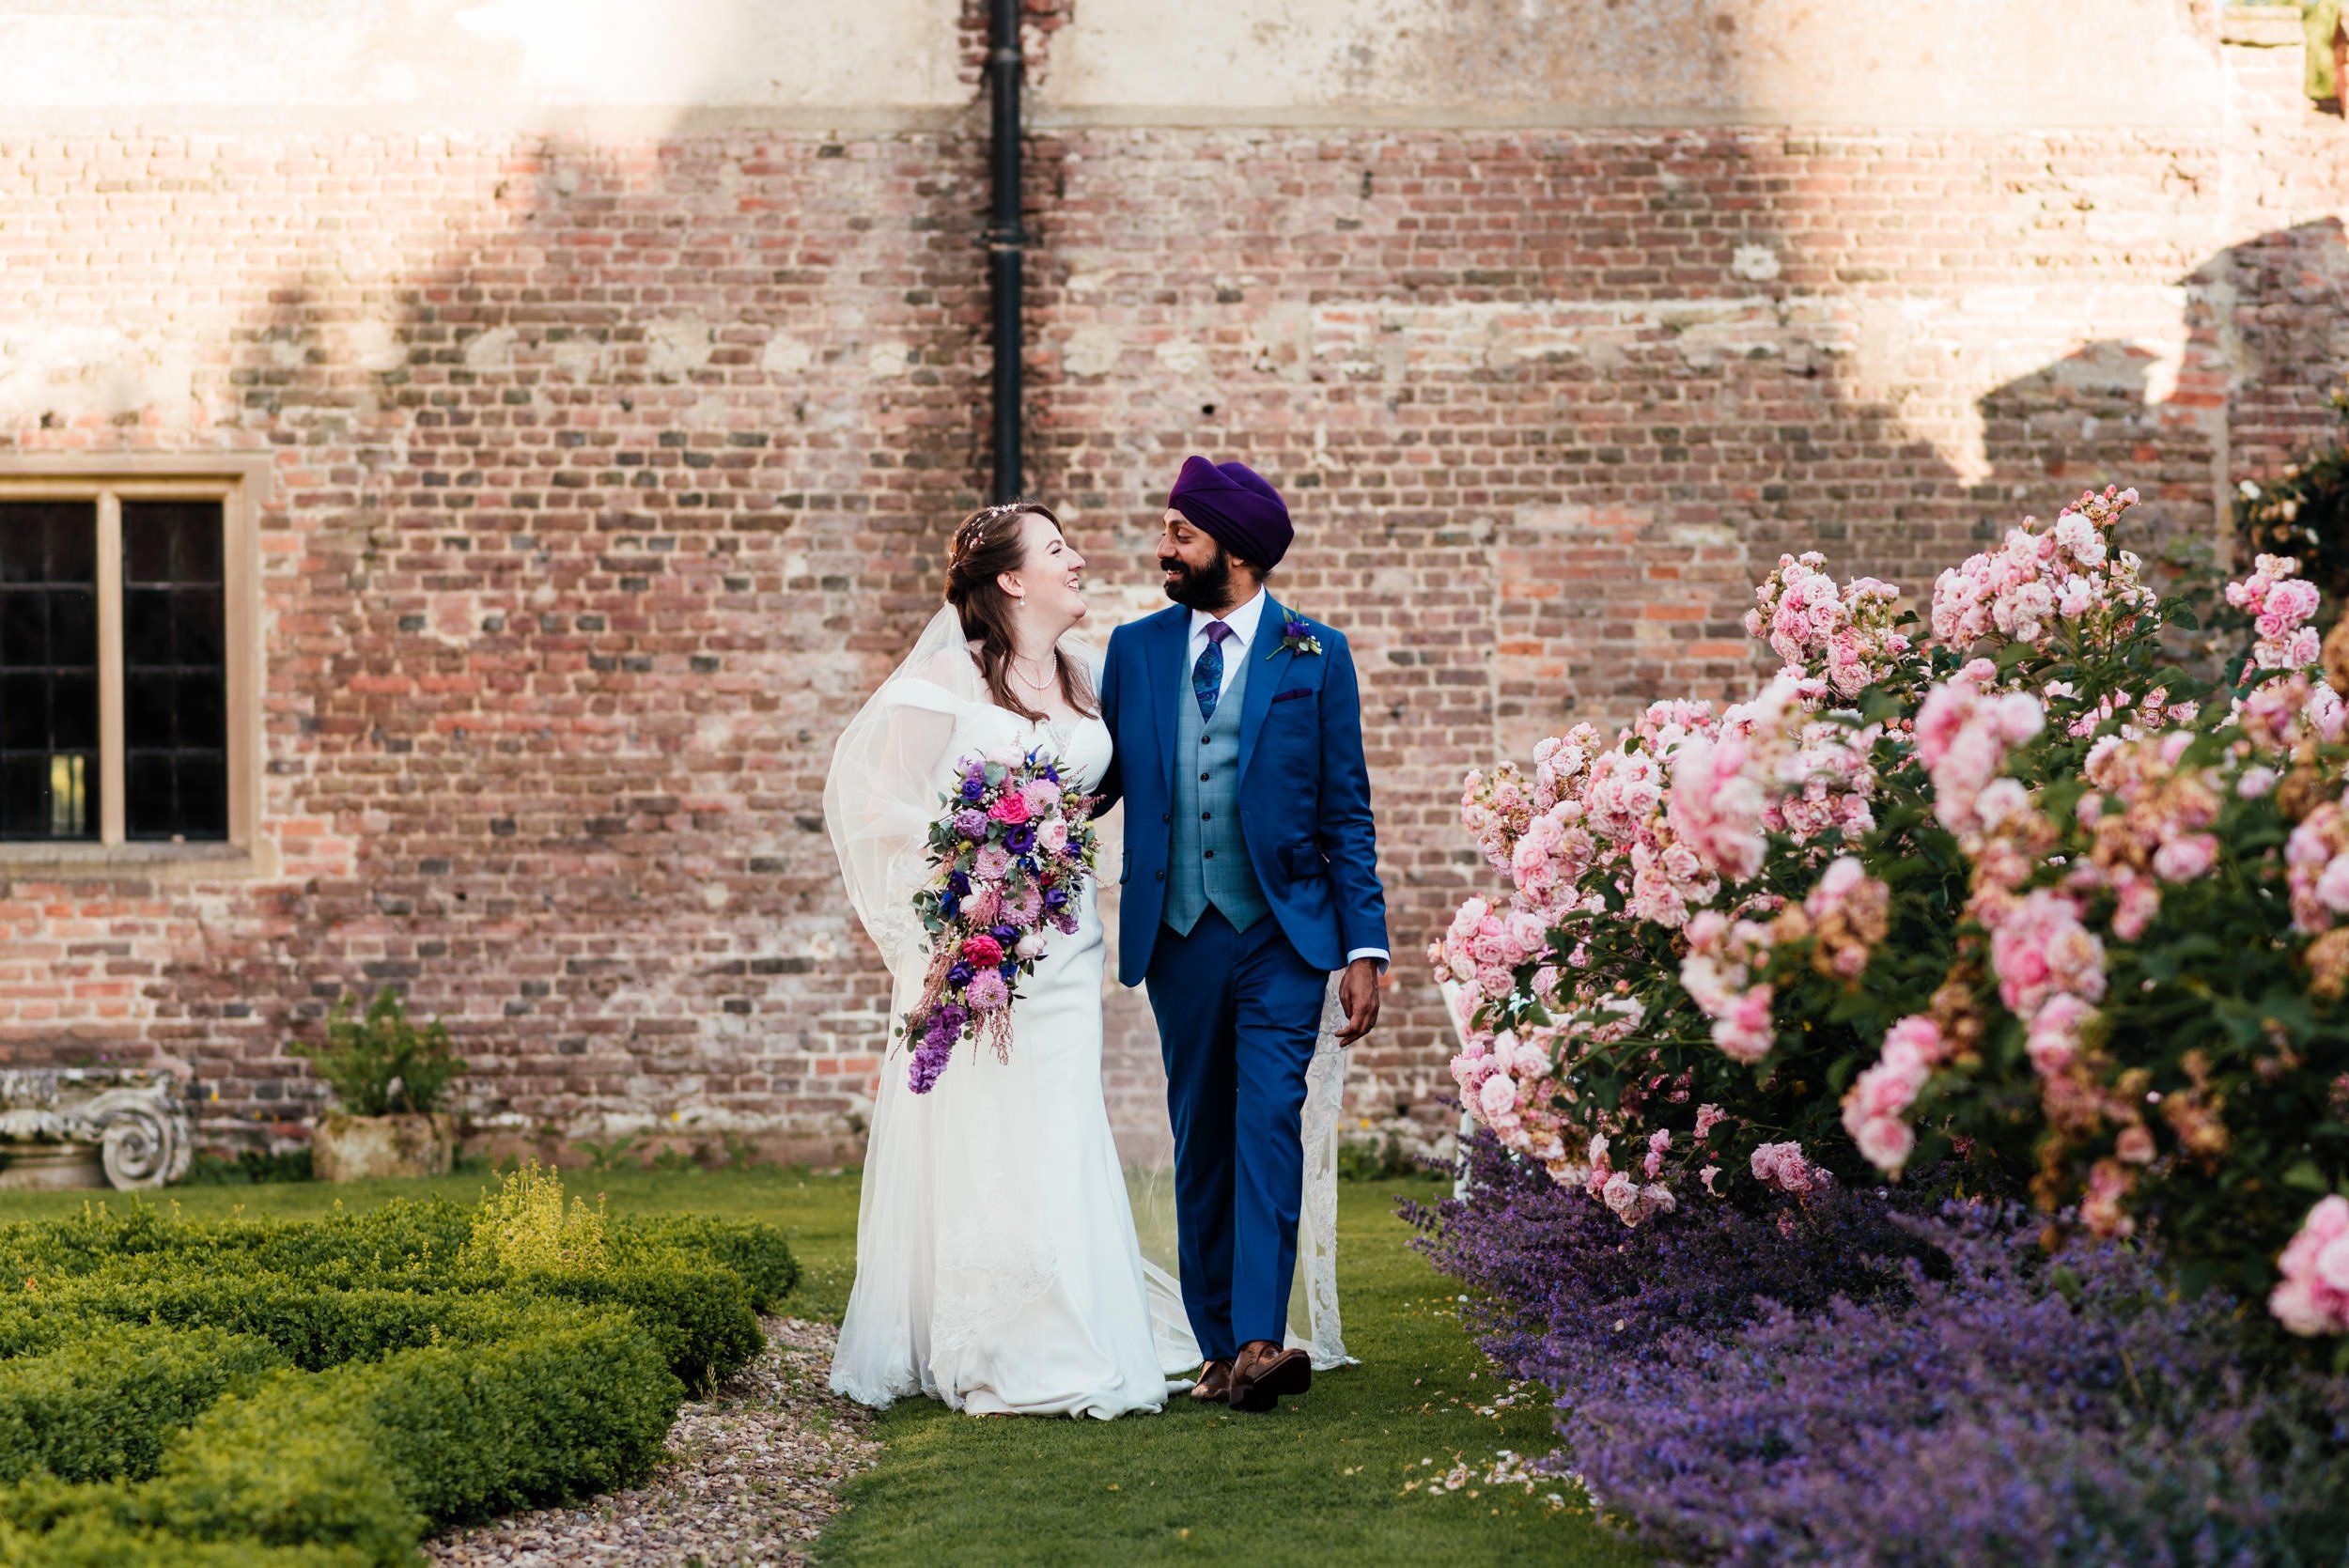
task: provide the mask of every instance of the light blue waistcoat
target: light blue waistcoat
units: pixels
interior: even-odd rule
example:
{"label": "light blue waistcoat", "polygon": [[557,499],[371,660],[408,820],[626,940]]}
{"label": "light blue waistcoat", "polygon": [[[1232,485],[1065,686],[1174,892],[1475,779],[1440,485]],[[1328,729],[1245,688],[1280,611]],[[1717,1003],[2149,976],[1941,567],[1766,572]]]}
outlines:
{"label": "light blue waistcoat", "polygon": [[1210,904],[1237,930],[1246,931],[1270,911],[1249,860],[1237,815],[1238,741],[1245,691],[1253,660],[1236,637],[1224,644],[1225,659],[1239,660],[1210,721],[1202,722],[1186,661],[1179,679],[1172,814],[1173,827],[1164,924],[1179,935],[1188,935]]}

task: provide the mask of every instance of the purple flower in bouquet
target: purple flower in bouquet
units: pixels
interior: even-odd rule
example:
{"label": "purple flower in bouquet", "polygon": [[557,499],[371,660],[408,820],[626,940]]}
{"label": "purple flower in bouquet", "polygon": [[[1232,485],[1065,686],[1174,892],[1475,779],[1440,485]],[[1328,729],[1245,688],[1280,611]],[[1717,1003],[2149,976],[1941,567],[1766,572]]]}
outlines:
{"label": "purple flower in bouquet", "polygon": [[971,891],[972,884],[969,877],[961,870],[954,870],[947,876],[946,884],[949,892],[957,897],[967,896]]}
{"label": "purple flower in bouquet", "polygon": [[1006,1006],[1010,999],[1009,986],[999,970],[987,970],[975,974],[965,988],[965,993],[974,1008],[984,1012],[990,1012]]}
{"label": "purple flower in bouquet", "polygon": [[935,1085],[951,1057],[956,1035],[932,1030],[912,1051],[910,1071],[910,1087],[914,1094],[927,1094]]}
{"label": "purple flower in bouquet", "polygon": [[1019,928],[1014,924],[1006,923],[993,925],[987,934],[992,937],[1001,949],[1007,951],[1015,945],[1020,934]]}
{"label": "purple flower in bouquet", "polygon": [[975,769],[964,776],[960,789],[960,797],[967,801],[978,801],[985,797],[987,786],[983,769]]}
{"label": "purple flower in bouquet", "polygon": [[957,836],[969,843],[983,843],[987,838],[988,819],[984,812],[973,808],[956,813],[951,820]]}
{"label": "purple flower in bouquet", "polygon": [[1033,827],[1023,825],[1013,829],[1004,837],[1004,847],[1015,855],[1025,855],[1033,849],[1036,842],[1036,832]]}
{"label": "purple flower in bouquet", "polygon": [[1054,914],[1066,908],[1069,901],[1068,893],[1065,889],[1056,886],[1044,893],[1042,899],[1042,908],[1048,915]]}
{"label": "purple flower in bouquet", "polygon": [[969,963],[957,962],[948,968],[946,978],[948,985],[957,989],[967,986],[975,971]]}
{"label": "purple flower in bouquet", "polygon": [[1010,871],[1011,856],[1002,846],[990,844],[980,848],[977,853],[975,870],[979,878],[988,881],[999,881]]}

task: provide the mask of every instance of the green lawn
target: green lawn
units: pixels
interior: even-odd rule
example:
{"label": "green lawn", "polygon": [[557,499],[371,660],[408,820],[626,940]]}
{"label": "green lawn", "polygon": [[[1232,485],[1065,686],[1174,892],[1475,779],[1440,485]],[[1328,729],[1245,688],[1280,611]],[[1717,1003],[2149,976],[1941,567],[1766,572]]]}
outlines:
{"label": "green lawn", "polygon": [[[1317,1376],[1314,1392],[1266,1416],[1242,1416],[1176,1399],[1164,1416],[1112,1422],[969,1419],[926,1402],[907,1402],[879,1418],[883,1462],[849,1484],[849,1507],[817,1545],[825,1565],[1153,1562],[1189,1560],[1266,1564],[1501,1563],[1633,1564],[1645,1560],[1576,1508],[1555,1509],[1517,1486],[1441,1488],[1440,1477],[1461,1460],[1481,1473],[1498,1449],[1537,1453],[1548,1448],[1548,1421],[1541,1406],[1494,1419],[1474,1413],[1500,1392],[1459,1328],[1455,1296],[1405,1244],[1408,1232],[1392,1215],[1393,1194],[1433,1195],[1429,1182],[1342,1187],[1340,1267],[1347,1345],[1362,1365]],[[770,1220],[788,1232],[807,1274],[788,1311],[835,1319],[844,1307],[853,1265],[856,1177],[762,1170],[726,1172],[566,1172],[571,1190],[604,1194],[614,1213],[690,1211]],[[428,1192],[471,1202],[491,1179],[473,1174],[423,1183],[185,1188],[155,1199],[204,1218],[237,1212],[298,1216]],[[97,1196],[120,1204],[121,1195],[0,1192],[0,1219],[56,1217]]]}
{"label": "green lawn", "polygon": [[1185,1560],[1265,1564],[1637,1563],[1645,1560],[1578,1511],[1556,1511],[1515,1486],[1431,1492],[1424,1483],[1462,1459],[1488,1464],[1496,1449],[1546,1452],[1549,1421],[1541,1407],[1496,1421],[1473,1413],[1500,1392],[1459,1327],[1455,1297],[1405,1243],[1408,1232],[1392,1214],[1395,1190],[1430,1197],[1434,1184],[1350,1184],[1341,1189],[1341,1287],[1346,1344],[1362,1365],[1317,1376],[1312,1393],[1262,1416],[1237,1415],[1178,1398],[1164,1416],[1108,1422],[964,1418],[926,1401],[902,1404],[881,1417],[882,1463],[849,1484],[850,1508],[818,1543],[823,1564],[1121,1564]]}

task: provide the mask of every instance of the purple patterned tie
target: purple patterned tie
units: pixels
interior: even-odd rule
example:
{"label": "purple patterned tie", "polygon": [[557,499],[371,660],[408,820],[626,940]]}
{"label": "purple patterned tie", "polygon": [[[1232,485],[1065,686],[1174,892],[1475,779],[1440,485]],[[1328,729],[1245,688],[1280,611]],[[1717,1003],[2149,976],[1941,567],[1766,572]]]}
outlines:
{"label": "purple patterned tie", "polygon": [[1211,720],[1219,701],[1223,681],[1224,662],[1221,643],[1235,633],[1230,626],[1220,619],[1211,621],[1206,629],[1208,644],[1195,663],[1191,675],[1191,685],[1200,708],[1203,724]]}

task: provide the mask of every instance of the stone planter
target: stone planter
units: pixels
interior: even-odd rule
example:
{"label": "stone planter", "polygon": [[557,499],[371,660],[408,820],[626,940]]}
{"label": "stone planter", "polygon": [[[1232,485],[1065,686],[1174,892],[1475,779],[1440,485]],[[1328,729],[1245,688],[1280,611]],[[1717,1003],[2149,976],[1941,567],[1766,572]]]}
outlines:
{"label": "stone planter", "polygon": [[99,1067],[0,1070],[0,1142],[18,1152],[8,1172],[0,1172],[0,1186],[95,1186],[69,1174],[96,1161],[106,1185],[124,1189],[160,1187],[186,1174],[194,1156],[190,1129],[174,1074],[163,1069]]}
{"label": "stone planter", "polygon": [[313,1172],[318,1180],[341,1182],[389,1177],[418,1177],[448,1174],[452,1168],[456,1141],[453,1118],[448,1113],[411,1114],[362,1117],[331,1110],[321,1119],[313,1136]]}
{"label": "stone planter", "polygon": [[37,1142],[0,1140],[0,1189],[55,1189],[100,1188],[107,1186],[102,1147],[96,1143]]}

